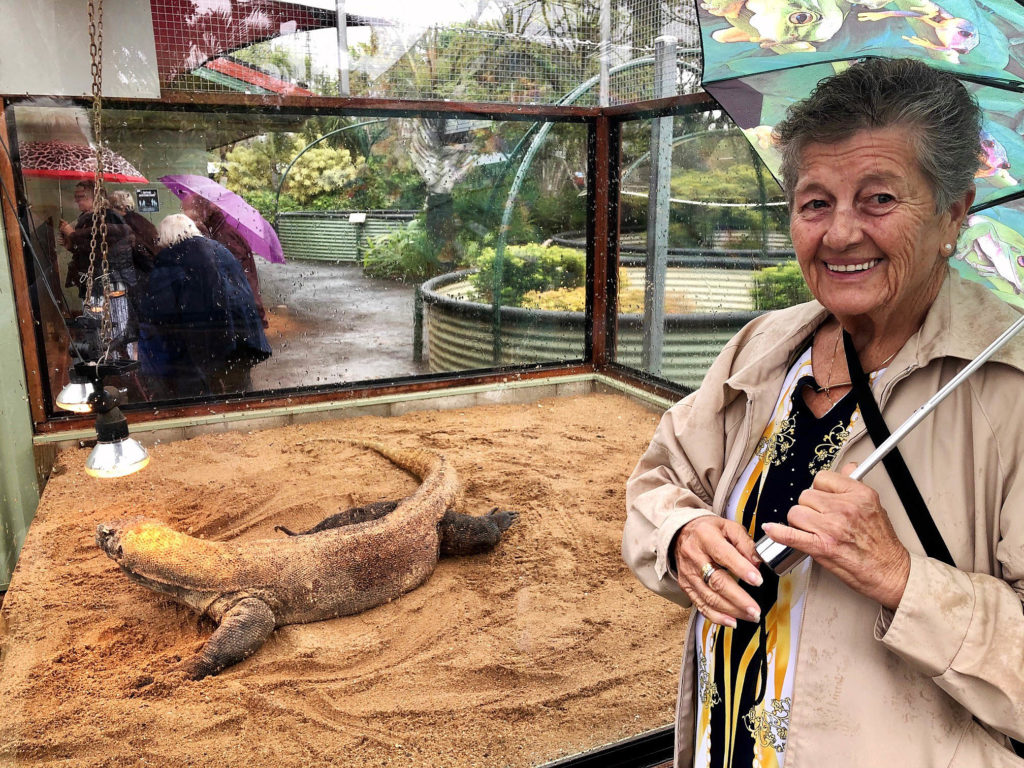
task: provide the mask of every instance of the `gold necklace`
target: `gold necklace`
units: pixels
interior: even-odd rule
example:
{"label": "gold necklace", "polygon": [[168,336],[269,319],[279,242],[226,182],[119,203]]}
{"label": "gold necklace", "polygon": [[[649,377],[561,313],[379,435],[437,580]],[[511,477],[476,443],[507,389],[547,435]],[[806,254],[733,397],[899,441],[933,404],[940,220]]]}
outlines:
{"label": "gold necklace", "polygon": [[[844,387],[852,384],[852,379],[841,383],[829,383],[827,386],[819,386],[817,391],[824,394],[832,406],[836,405],[830,394],[831,389]],[[842,328],[840,325],[836,338],[827,378],[829,382],[831,381],[835,360],[837,355],[839,342],[842,337]],[[872,370],[878,370],[886,366],[895,356],[899,351],[898,349]]]}

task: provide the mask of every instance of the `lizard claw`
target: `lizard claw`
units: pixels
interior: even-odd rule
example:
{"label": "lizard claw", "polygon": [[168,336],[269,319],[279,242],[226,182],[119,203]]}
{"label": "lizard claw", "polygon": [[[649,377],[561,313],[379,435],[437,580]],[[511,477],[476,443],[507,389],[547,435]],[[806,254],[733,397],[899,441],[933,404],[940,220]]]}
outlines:
{"label": "lizard claw", "polygon": [[501,531],[507,531],[518,518],[520,513],[518,511],[506,510],[501,510],[496,507],[487,513],[487,517],[492,518]]}

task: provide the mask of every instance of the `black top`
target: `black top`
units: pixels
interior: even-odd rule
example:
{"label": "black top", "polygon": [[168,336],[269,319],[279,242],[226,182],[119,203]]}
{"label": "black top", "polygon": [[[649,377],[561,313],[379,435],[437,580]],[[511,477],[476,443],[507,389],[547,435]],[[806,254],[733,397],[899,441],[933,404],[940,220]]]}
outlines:
{"label": "black top", "polygon": [[[714,685],[718,692],[729,689],[738,700],[723,696],[712,699],[710,723],[711,766],[751,766],[754,755],[755,740],[777,749],[783,749],[788,732],[790,702],[764,702],[767,685],[767,631],[765,621],[778,599],[779,577],[766,566],[761,566],[763,585],[755,588],[740,581],[740,585],[756,600],[761,610],[760,623],[739,621],[736,628],[716,627],[712,664]],[[817,471],[831,468],[837,452],[849,435],[848,429],[857,405],[852,390],[819,419],[804,402],[803,392],[806,385],[821,391],[812,376],[806,375],[799,379],[794,389],[789,417],[776,425],[771,437],[761,447],[764,456],[762,476],[751,478],[752,489],[738,521],[758,540],[763,536],[762,524],[769,522],[785,523],[789,509],[796,504],[801,493],[810,486]],[[727,742],[727,703],[732,711],[741,713],[743,727],[735,726],[731,745]],[[757,708],[763,701],[764,705],[760,713]],[[757,647],[751,656],[750,647]]]}

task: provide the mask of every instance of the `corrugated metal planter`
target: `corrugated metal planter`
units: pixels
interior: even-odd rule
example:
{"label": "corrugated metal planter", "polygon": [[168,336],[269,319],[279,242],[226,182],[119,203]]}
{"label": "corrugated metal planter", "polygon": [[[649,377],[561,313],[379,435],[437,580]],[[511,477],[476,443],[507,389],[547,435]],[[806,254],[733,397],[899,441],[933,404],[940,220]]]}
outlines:
{"label": "corrugated metal planter", "polygon": [[[417,213],[412,211],[304,211],[280,213],[278,217],[277,230],[285,256],[289,258],[353,262],[360,262],[371,238],[390,233],[405,226]],[[365,222],[356,221],[360,214],[365,215]]]}
{"label": "corrugated metal planter", "polygon": [[[494,366],[580,360],[584,355],[585,313],[501,307],[500,344],[494,345],[492,306],[466,298],[472,294],[465,270],[440,276],[424,283],[420,289],[426,322],[428,361],[430,372],[461,371]],[[735,332],[760,312],[732,308],[721,297],[732,293],[736,304],[741,296],[735,291],[716,292],[713,270],[702,270],[697,276],[680,274],[686,270],[669,269],[668,286],[699,282],[704,296],[716,297],[697,304],[714,304],[714,309],[666,316],[662,376],[686,387],[697,388],[714,357]],[[617,363],[640,369],[642,348],[642,315],[621,314],[618,325],[618,345],[615,356]],[[736,288],[737,270],[720,270],[725,285]],[[496,345],[500,351],[498,360],[493,359]]]}

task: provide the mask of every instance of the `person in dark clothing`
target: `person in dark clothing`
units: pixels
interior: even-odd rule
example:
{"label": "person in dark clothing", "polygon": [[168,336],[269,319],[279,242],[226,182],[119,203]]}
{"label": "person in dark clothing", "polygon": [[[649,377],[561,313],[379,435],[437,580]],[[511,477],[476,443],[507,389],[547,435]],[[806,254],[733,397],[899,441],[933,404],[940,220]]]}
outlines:
{"label": "person in dark clothing", "polygon": [[202,233],[225,246],[233,255],[241,266],[248,281],[256,302],[261,324],[265,328],[269,326],[262,300],[260,286],[254,255],[250,246],[238,231],[227,220],[224,213],[214,204],[197,194],[192,194],[182,199],[182,210],[199,228]]}
{"label": "person in dark clothing", "polygon": [[[60,223],[60,231],[64,245],[72,254],[65,283],[67,287],[77,286],[79,297],[84,300],[86,295],[86,280],[91,260],[93,264],[93,296],[102,296],[101,266],[103,257],[99,250],[99,234],[97,230],[97,251],[94,255],[91,248],[95,184],[90,180],[77,183],[74,195],[76,204],[81,212],[74,225],[62,219]],[[123,283],[130,292],[137,282],[137,274],[132,258],[134,235],[120,214],[108,206],[104,215],[107,227],[106,241],[110,281]],[[100,188],[100,195],[105,198],[105,192]]]}
{"label": "person in dark clothing", "polygon": [[130,192],[123,190],[116,190],[109,195],[110,208],[120,215],[134,234],[133,254],[133,263],[137,271],[144,274],[149,272],[153,267],[157,250],[158,234],[156,226],[146,218],[135,211],[134,201]]}
{"label": "person in dark clothing", "polygon": [[[74,194],[76,204],[81,212],[74,225],[62,219],[59,228],[63,244],[71,253],[65,283],[66,287],[76,287],[83,306],[82,316],[75,319],[78,340],[85,342],[93,357],[108,353],[120,358],[135,357],[134,343],[138,338],[137,315],[139,274],[133,262],[134,234],[119,213],[105,206],[103,219],[106,225],[106,265],[102,253],[100,231],[97,227],[95,251],[93,247],[93,213],[97,189],[92,179],[77,183]],[[111,320],[110,336],[101,333],[102,319],[109,312]],[[104,271],[110,288],[109,297],[104,297]],[[87,296],[90,273],[92,280],[91,294]],[[98,194],[106,201],[105,191],[101,187]]]}
{"label": "person in dark clothing", "polygon": [[159,250],[140,307],[140,360],[143,374],[157,399],[171,399],[242,392],[251,388],[250,374],[252,366],[268,358],[271,350],[260,322],[254,297],[240,265],[224,246],[201,235],[194,223],[182,213],[164,218],[159,227]]}

